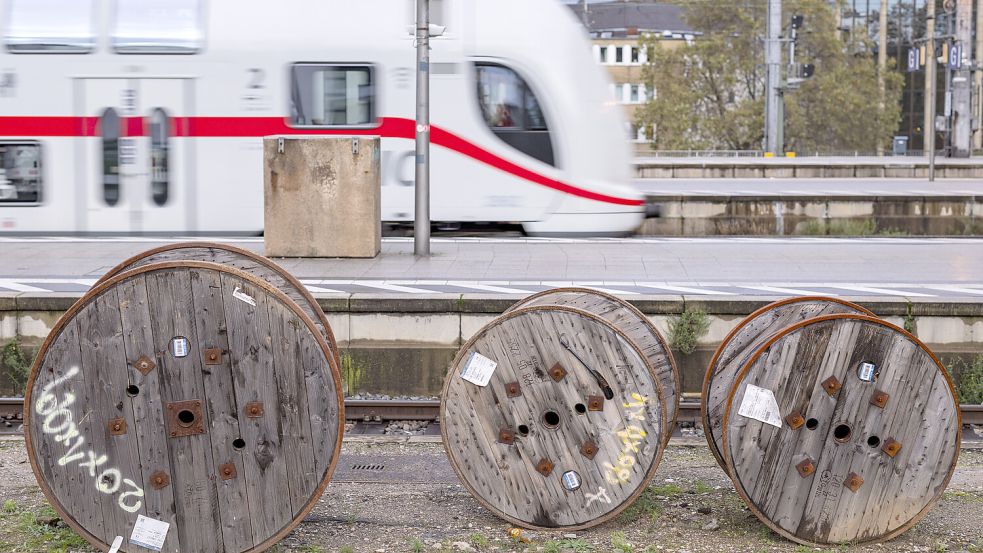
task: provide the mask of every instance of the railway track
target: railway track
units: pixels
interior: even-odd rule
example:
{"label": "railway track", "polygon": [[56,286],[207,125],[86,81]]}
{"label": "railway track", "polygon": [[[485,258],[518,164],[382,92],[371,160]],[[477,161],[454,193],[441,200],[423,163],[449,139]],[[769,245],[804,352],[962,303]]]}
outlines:
{"label": "railway track", "polygon": [[[416,420],[423,421],[436,421],[439,416],[440,400],[379,400],[347,399],[345,403],[345,417],[348,422],[367,424],[375,424],[396,421]],[[0,398],[0,433],[11,434],[19,433],[22,420],[23,398]],[[701,420],[700,403],[696,401],[682,401],[680,405],[678,422],[698,424]],[[961,405],[963,425],[983,425],[983,405]]]}

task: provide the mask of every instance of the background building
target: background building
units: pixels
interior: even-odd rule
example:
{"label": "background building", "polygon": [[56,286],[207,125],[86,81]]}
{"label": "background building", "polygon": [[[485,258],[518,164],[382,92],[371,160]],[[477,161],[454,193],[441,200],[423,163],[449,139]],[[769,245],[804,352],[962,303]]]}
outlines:
{"label": "background building", "polygon": [[643,67],[647,60],[647,52],[639,46],[639,38],[647,33],[659,38],[659,44],[665,47],[679,47],[694,39],[698,34],[683,20],[683,9],[675,5],[663,3],[639,1],[614,1],[610,2],[570,4],[571,8],[587,29],[592,40],[595,59],[607,68],[612,79],[612,96],[624,106],[629,125],[625,132],[631,141],[646,142],[645,130],[635,124],[634,112],[637,106],[643,103],[655,92],[646,86],[643,76]]}

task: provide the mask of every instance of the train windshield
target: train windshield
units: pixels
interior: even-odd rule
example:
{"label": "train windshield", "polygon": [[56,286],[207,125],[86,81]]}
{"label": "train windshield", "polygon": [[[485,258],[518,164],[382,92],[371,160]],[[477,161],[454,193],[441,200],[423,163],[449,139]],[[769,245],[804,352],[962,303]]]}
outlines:
{"label": "train windshield", "polygon": [[548,125],[535,95],[526,82],[513,70],[499,64],[479,63],[476,67],[478,103],[484,120],[494,134],[514,148],[545,163],[556,166]]}

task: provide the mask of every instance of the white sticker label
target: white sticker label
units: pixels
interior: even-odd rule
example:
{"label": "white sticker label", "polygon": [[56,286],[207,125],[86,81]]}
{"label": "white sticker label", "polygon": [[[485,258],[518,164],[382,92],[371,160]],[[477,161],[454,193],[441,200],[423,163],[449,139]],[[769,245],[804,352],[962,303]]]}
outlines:
{"label": "white sticker label", "polygon": [[116,536],[108,552],[109,553],[117,553],[122,545],[123,543],[123,536]]}
{"label": "white sticker label", "polygon": [[748,384],[743,398],[738,411],[740,415],[757,420],[781,429],[782,424],[778,405],[775,396],[771,390]]}
{"label": "white sticker label", "polygon": [[866,362],[862,362],[859,367],[858,374],[859,372],[859,378],[864,381],[869,382],[873,381],[875,373],[876,367],[873,363]]}
{"label": "white sticker label", "polygon": [[172,355],[176,358],[182,358],[187,356],[189,352],[189,342],[187,338],[183,337],[174,337],[171,342],[171,349]]}
{"label": "white sticker label", "polygon": [[241,291],[241,288],[237,286],[233,292],[232,296],[250,305],[255,307],[257,304],[254,298],[245,293]]}
{"label": "white sticker label", "polygon": [[162,521],[146,517],[139,514],[135,524],[129,541],[134,544],[152,550],[159,551],[162,549],[169,527],[169,523]]}
{"label": "white sticker label", "polygon": [[472,353],[462,370],[460,374],[462,378],[479,386],[486,386],[495,370],[497,366],[496,362],[476,352]]}

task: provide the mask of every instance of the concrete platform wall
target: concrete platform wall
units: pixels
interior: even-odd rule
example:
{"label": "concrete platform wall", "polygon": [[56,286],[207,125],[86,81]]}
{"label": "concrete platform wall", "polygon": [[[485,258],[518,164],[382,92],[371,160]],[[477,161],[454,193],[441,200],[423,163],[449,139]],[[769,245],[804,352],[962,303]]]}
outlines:
{"label": "concrete platform wall", "polygon": [[[459,347],[479,329],[522,297],[437,294],[430,296],[353,295],[319,297],[343,354],[342,372],[349,393],[425,396],[438,396],[447,369]],[[851,298],[893,323],[903,326],[910,306],[918,336],[946,362],[956,357],[967,358],[983,353],[983,303],[971,301],[919,301],[907,302],[881,298]],[[687,308],[703,310],[710,316],[709,333],[699,340],[697,350],[691,355],[676,354],[686,393],[698,393],[706,367],[717,345],[745,315],[779,298],[751,297],[730,297],[726,299],[672,295],[666,296],[635,296],[631,301],[650,317],[663,334],[667,337],[669,320]],[[76,294],[49,294],[9,293],[0,295],[0,346],[16,338],[30,351],[39,346],[58,318],[80,296]]]}
{"label": "concrete platform wall", "polygon": [[[761,158],[723,158],[692,161],[682,157],[636,161],[634,165],[634,178],[856,178],[928,178],[928,161],[889,158],[881,162],[838,160],[823,160],[819,158],[774,159],[768,160]],[[935,178],[983,178],[983,159],[957,163],[942,159],[936,162]]]}
{"label": "concrete platform wall", "polygon": [[647,219],[636,232],[640,235],[699,236],[728,235],[837,235],[892,234],[947,236],[966,236],[983,235],[983,197],[968,196],[940,197],[915,196],[867,197],[824,196],[791,198],[774,196],[650,196],[647,201],[658,208],[659,217]]}

